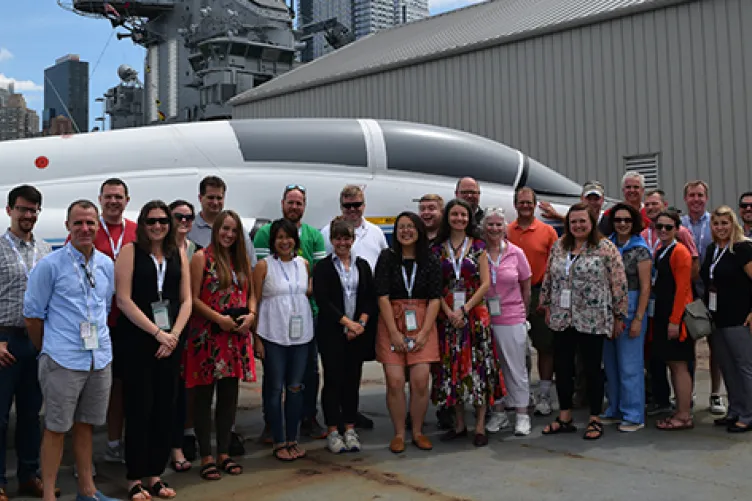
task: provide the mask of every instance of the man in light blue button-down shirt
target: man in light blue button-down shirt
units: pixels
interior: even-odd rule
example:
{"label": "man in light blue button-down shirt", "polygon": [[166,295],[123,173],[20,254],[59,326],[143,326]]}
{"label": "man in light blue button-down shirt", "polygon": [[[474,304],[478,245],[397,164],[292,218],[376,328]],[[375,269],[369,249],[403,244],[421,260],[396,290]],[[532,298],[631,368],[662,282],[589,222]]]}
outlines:
{"label": "man in light blue button-down shirt", "polygon": [[24,315],[30,338],[41,352],[39,363],[39,380],[46,410],[41,457],[42,480],[45,500],[52,500],[66,433],[72,428],[74,435],[74,452],[78,473],[78,494],[75,501],[105,501],[110,499],[95,488],[92,472],[92,426],[105,424],[111,381],[112,352],[107,319],[114,292],[114,266],[112,260],[95,249],[94,240],[99,222],[99,214],[96,206],[88,200],[78,200],[69,206],[66,224],[70,234],[70,242],[41,260],[30,275],[24,299]]}

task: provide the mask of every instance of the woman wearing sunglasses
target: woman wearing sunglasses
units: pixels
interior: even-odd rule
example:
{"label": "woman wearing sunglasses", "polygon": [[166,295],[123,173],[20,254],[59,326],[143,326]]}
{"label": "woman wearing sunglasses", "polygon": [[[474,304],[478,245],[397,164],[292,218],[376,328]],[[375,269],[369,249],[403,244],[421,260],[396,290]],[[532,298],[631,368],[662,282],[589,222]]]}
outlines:
{"label": "woman wearing sunglasses", "polygon": [[650,300],[652,257],[649,247],[641,235],[643,221],[639,211],[632,206],[624,203],[619,203],[610,210],[609,219],[615,231],[610,238],[620,252],[626,273],[628,296],[628,312],[623,332],[615,332],[613,337],[604,341],[603,359],[606,376],[606,386],[609,405],[602,418],[603,424],[619,423],[619,430],[623,432],[634,432],[644,427],[645,402],[644,379],[644,338],[647,326],[647,310]]}
{"label": "woman wearing sunglasses", "polygon": [[688,249],[675,239],[681,223],[679,215],[674,211],[664,211],[659,214],[655,224],[660,244],[655,256],[653,274],[654,308],[651,304],[649,308],[653,313],[653,335],[652,356],[666,363],[669,367],[676,400],[676,412],[655,425],[661,430],[680,430],[694,428],[691,412],[692,381],[687,365],[695,359],[694,342],[688,335],[683,320],[685,308],[693,299],[691,282],[692,258]]}
{"label": "woman wearing sunglasses", "polygon": [[726,426],[729,433],[752,432],[752,242],[744,236],[744,231],[730,207],[720,206],[711,215],[712,244],[708,248],[700,274],[705,286],[705,302],[713,318],[716,330],[709,340],[718,359],[728,392],[729,404],[727,416],[714,421],[717,426]]}
{"label": "woman wearing sunglasses", "polygon": [[[125,455],[130,499],[144,501],[152,497],[171,498],[177,494],[160,479],[170,454],[171,436],[180,360],[177,348],[180,336],[191,314],[190,273],[187,257],[175,244],[175,227],[169,208],[161,201],[151,201],[144,206],[139,215],[135,242],[123,247],[116,262],[116,282],[117,304],[123,314],[118,318],[119,328],[124,334],[125,375],[124,385],[126,429],[125,434]],[[142,484],[142,479],[148,479],[148,492]]]}

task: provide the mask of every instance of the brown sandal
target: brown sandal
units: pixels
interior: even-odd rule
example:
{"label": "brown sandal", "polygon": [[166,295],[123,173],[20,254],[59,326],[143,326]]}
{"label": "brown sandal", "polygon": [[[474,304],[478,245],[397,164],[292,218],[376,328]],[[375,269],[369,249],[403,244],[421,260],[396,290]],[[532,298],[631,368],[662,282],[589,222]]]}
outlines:
{"label": "brown sandal", "polygon": [[660,430],[665,431],[676,431],[693,429],[694,425],[692,417],[689,417],[685,419],[680,419],[675,416],[671,416],[656,423],[656,427]]}

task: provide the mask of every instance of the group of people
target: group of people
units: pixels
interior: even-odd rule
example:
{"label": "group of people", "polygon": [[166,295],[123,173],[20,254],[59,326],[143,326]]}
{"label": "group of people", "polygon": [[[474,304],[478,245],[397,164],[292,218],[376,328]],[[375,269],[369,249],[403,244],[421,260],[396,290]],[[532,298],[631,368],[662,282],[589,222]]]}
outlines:
{"label": "group of people", "polygon": [[[282,217],[256,230],[252,241],[238,214],[224,208],[225,182],[211,175],[199,185],[199,213],[188,200],[144,204],[136,222],[122,217],[129,199],[128,186],[118,178],[103,182],[98,202],[74,200],[67,212],[68,242],[56,251],[32,232],[43,202],[39,190],[26,184],[10,190],[7,209],[12,224],[0,241],[0,501],[7,501],[5,468],[6,434],[11,403],[16,400],[19,493],[53,500],[65,434],[72,429],[79,501],[110,500],[93,484],[92,427],[108,424],[107,461],[125,462],[129,500],[170,499],[177,493],[161,478],[168,460],[176,472],[188,471],[200,456],[200,477],[211,482],[244,470],[232,457],[244,454],[242,440],[234,429],[240,381],[256,381],[254,356],[262,362],[263,438],[280,462],[306,457],[298,437],[326,438],[331,453],[361,450],[357,429],[374,426],[358,409],[363,363],[377,359],[384,367],[387,405],[395,433],[388,447],[396,454],[405,451],[408,428],[413,446],[424,451],[434,447],[423,431],[429,400],[437,406],[445,442],[469,437],[477,447],[488,445],[487,433],[511,426],[506,410],[513,410],[515,435],[531,434],[530,405],[541,416],[553,413],[550,394],[555,374],[560,413],[543,431],[544,436],[577,431],[571,414],[578,393],[586,399],[590,414],[583,438],[599,439],[610,422],[626,433],[645,427],[645,415],[668,414],[656,424],[662,430],[692,429],[695,348],[682,319],[686,305],[702,297],[713,318],[711,411],[720,415],[715,422],[736,433],[752,428],[752,192],[739,197],[740,224],[734,211],[725,205],[707,213],[708,185],[701,181],[687,183],[684,192],[688,215],[669,209],[661,190],[645,191],[642,175],[629,171],[623,178],[624,200],[602,213],[605,189],[596,180],[583,185],[582,200],[561,215],[526,186],[515,191],[513,222],[500,207],[480,208],[480,186],[473,178],[460,179],[451,202],[431,193],[421,197],[417,211],[397,215],[391,245],[380,228],[366,220],[363,189],[349,184],[340,193],[341,214],[320,231],[302,222],[308,197],[305,186],[291,183],[282,192]],[[538,354],[539,393],[531,395],[528,336]],[[319,357],[323,368],[322,404],[325,427],[318,425]],[[538,206],[546,218],[563,220],[563,236],[534,215]],[[465,408],[475,408],[474,430],[469,434]],[[728,391],[728,410],[719,394],[722,379]],[[40,437],[39,414],[44,403],[44,433]],[[212,404],[216,446],[212,450]]]}

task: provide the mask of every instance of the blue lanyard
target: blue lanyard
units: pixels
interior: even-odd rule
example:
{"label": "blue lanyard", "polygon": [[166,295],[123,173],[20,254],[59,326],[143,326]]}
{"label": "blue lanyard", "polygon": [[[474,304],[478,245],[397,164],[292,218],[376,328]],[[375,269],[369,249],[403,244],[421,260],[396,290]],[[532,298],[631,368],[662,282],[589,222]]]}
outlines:
{"label": "blue lanyard", "polygon": [[413,265],[413,268],[409,282],[408,281],[406,270],[404,265],[401,266],[401,270],[404,284],[409,299],[412,299],[412,295],[415,283],[418,265],[416,261]]}
{"label": "blue lanyard", "polygon": [[288,285],[291,296],[296,294],[298,286],[299,278],[299,271],[295,257],[292,261],[295,268],[295,279],[294,286],[289,277],[279,258],[274,258],[277,262],[279,267],[281,270]]}

